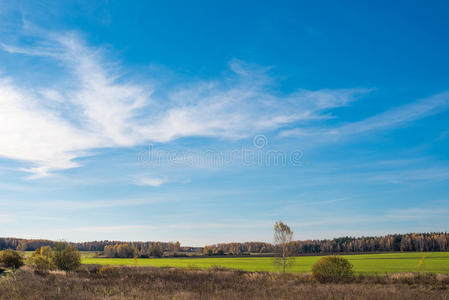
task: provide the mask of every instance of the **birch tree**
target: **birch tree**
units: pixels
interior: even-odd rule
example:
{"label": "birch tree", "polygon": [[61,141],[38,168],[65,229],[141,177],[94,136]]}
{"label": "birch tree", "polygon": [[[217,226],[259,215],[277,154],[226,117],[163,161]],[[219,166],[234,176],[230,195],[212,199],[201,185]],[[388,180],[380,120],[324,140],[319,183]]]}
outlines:
{"label": "birch tree", "polygon": [[293,233],[289,226],[281,221],[279,221],[274,224],[274,240],[276,257],[275,258],[274,263],[282,266],[283,271],[285,274],[286,268],[290,265],[294,263],[293,252],[291,248],[291,244],[293,237]]}

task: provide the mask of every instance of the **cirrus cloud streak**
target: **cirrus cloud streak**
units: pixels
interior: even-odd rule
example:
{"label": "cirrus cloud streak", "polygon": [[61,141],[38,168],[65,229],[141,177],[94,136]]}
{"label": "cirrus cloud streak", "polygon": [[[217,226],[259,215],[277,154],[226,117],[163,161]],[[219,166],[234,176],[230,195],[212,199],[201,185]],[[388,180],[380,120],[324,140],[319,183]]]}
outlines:
{"label": "cirrus cloud streak", "polygon": [[78,158],[93,154],[97,149],[141,145],[149,141],[165,143],[181,137],[202,136],[233,139],[245,138],[257,133],[272,131],[299,122],[312,122],[330,117],[329,110],[337,107],[346,106],[360,95],[370,91],[363,89],[346,89],[310,91],[301,89],[289,94],[280,94],[273,87],[274,79],[268,75],[268,69],[236,60],[230,61],[228,74],[217,80],[189,82],[185,84],[173,86],[167,91],[161,92],[165,87],[159,87],[154,79],[148,78],[146,83],[140,84],[125,79],[118,64],[107,60],[101,48],[89,47],[77,33],[40,33],[33,44],[19,45],[1,44],[1,48],[10,54],[12,59],[20,59],[24,56],[37,59],[43,57],[63,70],[59,75],[57,87],[42,82],[42,87],[30,88],[20,84],[20,78],[4,76],[0,78],[0,133],[2,137],[0,144],[0,157],[25,162],[26,167],[20,169],[31,174],[30,178],[38,178],[50,175],[56,171],[79,167]]}

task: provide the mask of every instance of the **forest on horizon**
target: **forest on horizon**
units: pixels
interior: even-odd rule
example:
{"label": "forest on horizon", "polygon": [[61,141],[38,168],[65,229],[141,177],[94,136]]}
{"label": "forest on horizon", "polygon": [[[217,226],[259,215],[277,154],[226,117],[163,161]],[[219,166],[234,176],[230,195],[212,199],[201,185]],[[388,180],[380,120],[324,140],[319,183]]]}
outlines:
{"label": "forest on horizon", "polygon": [[[393,234],[382,236],[360,237],[344,237],[320,240],[298,240],[290,242],[290,251],[295,255],[322,253],[353,253],[376,252],[409,251],[425,252],[430,251],[449,251],[449,233],[435,232],[433,233],[421,233]],[[81,251],[91,251],[104,252],[105,257],[140,257],[163,256],[164,252],[179,253],[199,252],[205,255],[234,255],[267,254],[275,252],[275,247],[272,243],[260,242],[243,242],[221,243],[197,247],[181,246],[180,242],[133,241],[111,241],[106,240],[102,241],[76,242],[70,243]],[[0,249],[11,249],[23,251],[33,251],[43,246],[53,246],[58,242],[42,239],[0,238]]]}

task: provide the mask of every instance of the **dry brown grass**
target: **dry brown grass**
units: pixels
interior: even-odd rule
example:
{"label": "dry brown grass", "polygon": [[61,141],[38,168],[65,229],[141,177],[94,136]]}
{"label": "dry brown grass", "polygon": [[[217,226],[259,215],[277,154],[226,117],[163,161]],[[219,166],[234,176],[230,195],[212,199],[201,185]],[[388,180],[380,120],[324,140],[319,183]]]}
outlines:
{"label": "dry brown grass", "polygon": [[449,275],[425,275],[413,274],[381,276],[372,277],[368,276],[355,277],[352,283],[344,284],[321,284],[314,281],[310,274],[295,275],[291,274],[261,273],[249,273],[220,269],[216,269],[207,271],[166,268],[134,267],[116,267],[84,266],[79,272],[52,272],[45,275],[40,275],[27,268],[19,269],[14,276],[0,277],[0,299],[106,299],[268,299],[405,299],[409,300],[418,299],[449,299]]}

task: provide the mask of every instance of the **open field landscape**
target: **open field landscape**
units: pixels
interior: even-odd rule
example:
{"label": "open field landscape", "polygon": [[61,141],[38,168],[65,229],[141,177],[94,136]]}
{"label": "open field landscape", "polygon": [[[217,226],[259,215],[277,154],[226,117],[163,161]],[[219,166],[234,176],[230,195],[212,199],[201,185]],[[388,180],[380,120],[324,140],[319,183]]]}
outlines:
{"label": "open field landscape", "polygon": [[449,1],[328,1],[254,1],[184,1],[0,0],[0,300],[129,300],[281,300],[285,299],[324,300],[449,300]]}
{"label": "open field landscape", "polygon": [[[411,253],[366,254],[358,255],[343,255],[353,264],[355,273],[372,274],[415,272],[449,273],[449,252],[436,252],[418,253],[415,252]],[[213,267],[221,267],[246,271],[269,272],[276,272],[280,271],[279,267],[273,264],[273,258],[267,257],[250,257],[246,258],[242,257],[172,258],[151,258],[147,259],[141,258],[134,259],[118,258],[98,258],[92,257],[92,252],[82,256],[82,264],[120,265],[121,266],[143,266],[166,267],[194,268],[205,269]],[[287,269],[288,272],[297,273],[311,272],[313,264],[317,262],[322,256],[305,256],[301,257],[296,257],[293,265]]]}
{"label": "open field landscape", "polygon": [[[338,256],[297,256],[284,274],[274,263],[274,257],[238,257],[226,256],[170,258],[106,258],[96,257],[103,252],[79,251],[72,246],[65,245],[63,249],[58,246],[43,248],[39,251],[23,251],[5,250],[1,252],[4,265],[7,261],[5,257],[22,257],[23,262],[19,268],[11,267],[0,270],[0,300],[31,299],[192,299],[374,299],[449,299],[449,252],[420,252],[342,255]],[[330,277],[324,282],[315,276],[315,267],[322,259],[336,257],[349,261],[355,272],[347,277],[342,277],[335,281]],[[70,263],[74,258],[77,262],[70,268]]]}

